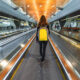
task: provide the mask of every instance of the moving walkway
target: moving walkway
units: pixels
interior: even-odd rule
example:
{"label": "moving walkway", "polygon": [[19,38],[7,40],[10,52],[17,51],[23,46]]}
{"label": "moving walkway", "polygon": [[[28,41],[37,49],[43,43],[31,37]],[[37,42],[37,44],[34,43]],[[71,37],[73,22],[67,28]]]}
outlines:
{"label": "moving walkway", "polygon": [[[69,44],[70,46],[70,43],[63,39],[60,35],[53,32],[51,32],[49,39],[49,41],[47,45],[46,52],[45,61],[43,62],[40,61],[41,57],[39,51],[39,44],[40,43],[36,42],[35,38],[35,34],[33,34],[33,35],[23,47],[17,54],[4,70],[1,72],[0,77],[1,80],[79,80],[79,75],[77,74],[77,70],[79,73],[79,63],[76,63],[80,61],[77,60],[78,56],[76,54],[77,58],[75,59],[73,59],[73,58],[75,54],[72,57],[71,55],[72,53],[69,54],[67,51],[66,53],[65,46],[67,50],[68,46]],[[72,63],[75,62],[76,64],[76,66]],[[58,40],[62,41],[61,43],[60,41],[60,44]],[[64,51],[65,53],[61,52]],[[72,64],[72,65],[70,64],[71,62]],[[56,43],[56,47],[55,45]],[[77,47],[76,49],[78,49]],[[74,53],[74,50],[73,51]],[[67,54],[69,55],[66,55]]]}
{"label": "moving walkway", "polygon": [[48,43],[46,51],[45,61],[43,62],[40,61],[39,45],[40,44],[36,43],[35,39],[34,41],[29,49],[27,53],[28,54],[24,56],[23,61],[19,64],[18,68],[19,66],[19,69],[16,69],[15,73],[12,75],[11,80],[66,80],[64,75],[63,72],[62,72],[60,67],[55,56],[52,54],[54,53],[51,49],[49,43]]}

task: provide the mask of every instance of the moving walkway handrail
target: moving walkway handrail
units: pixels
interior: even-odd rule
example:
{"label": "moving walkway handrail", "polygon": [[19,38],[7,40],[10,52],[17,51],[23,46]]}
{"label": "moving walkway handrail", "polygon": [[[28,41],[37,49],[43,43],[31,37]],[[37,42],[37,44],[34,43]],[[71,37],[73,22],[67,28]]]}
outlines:
{"label": "moving walkway handrail", "polygon": [[13,41],[14,40],[18,39],[19,37],[23,36],[28,33],[35,30],[36,29],[32,29],[32,30],[25,32],[16,36],[14,36],[6,40],[0,42],[0,46],[6,45],[7,44]]}
{"label": "moving walkway handrail", "polygon": [[[0,75],[0,80],[10,80],[8,79],[10,75],[15,68],[16,66],[19,62],[25,53],[25,52],[32,42],[35,37],[35,34],[32,35],[34,36],[32,36],[24,47],[25,48],[22,48],[19,52],[8,65],[2,72]],[[4,75],[3,76],[3,74],[4,74]]]}
{"label": "moving walkway handrail", "polygon": [[49,41],[53,49],[54,50],[57,57],[62,67],[62,68],[64,71],[68,80],[79,80],[79,77],[75,74],[73,70],[67,62],[66,60],[57,46],[49,36]]}
{"label": "moving walkway handrail", "polygon": [[[9,58],[9,55],[11,55],[12,56],[13,54],[15,54],[14,52],[17,52],[15,50],[19,50],[21,48],[21,45],[25,45],[29,38],[30,38],[31,35],[35,32],[35,29],[33,29],[27,32],[25,32],[21,34],[16,36],[13,36],[13,37],[5,40],[3,40],[3,44],[0,45],[0,63],[4,58],[8,57]],[[6,54],[5,53],[6,53]],[[12,55],[11,54],[12,54]]]}

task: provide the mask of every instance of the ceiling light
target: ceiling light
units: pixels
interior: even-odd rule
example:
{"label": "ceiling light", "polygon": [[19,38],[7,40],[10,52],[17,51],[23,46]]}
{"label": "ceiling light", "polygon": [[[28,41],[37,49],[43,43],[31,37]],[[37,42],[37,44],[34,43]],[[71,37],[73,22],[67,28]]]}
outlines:
{"label": "ceiling light", "polygon": [[44,14],[46,17],[47,14],[50,3],[50,0],[47,0],[45,6]]}
{"label": "ceiling light", "polygon": [[39,20],[39,13],[37,5],[36,0],[33,0],[33,3],[36,15],[38,20]]}
{"label": "ceiling light", "polygon": [[28,9],[30,6],[31,5],[27,5]]}
{"label": "ceiling light", "polygon": [[55,7],[55,5],[51,6],[54,7]]}
{"label": "ceiling light", "polygon": [[42,5],[39,6],[42,7]]}
{"label": "ceiling light", "polygon": [[43,12],[46,13],[48,12]]}

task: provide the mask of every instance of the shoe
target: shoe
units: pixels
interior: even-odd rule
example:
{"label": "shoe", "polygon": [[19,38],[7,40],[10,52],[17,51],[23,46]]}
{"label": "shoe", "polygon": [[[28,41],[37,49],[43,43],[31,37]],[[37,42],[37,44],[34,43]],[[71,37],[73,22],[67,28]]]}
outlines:
{"label": "shoe", "polygon": [[41,58],[41,62],[45,61],[43,60],[45,59]]}

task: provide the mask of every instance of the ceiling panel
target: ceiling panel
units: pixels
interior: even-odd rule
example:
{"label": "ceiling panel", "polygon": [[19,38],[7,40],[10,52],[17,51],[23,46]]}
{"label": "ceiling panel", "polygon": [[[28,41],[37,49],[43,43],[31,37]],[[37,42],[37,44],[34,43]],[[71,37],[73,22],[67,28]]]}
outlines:
{"label": "ceiling panel", "polygon": [[[49,19],[48,22],[51,22],[59,19],[65,16],[75,12],[80,10],[80,0],[72,0],[69,2],[70,3],[66,5],[63,10],[58,12],[54,17]],[[77,5],[77,6],[76,7],[76,5]]]}
{"label": "ceiling panel", "polygon": [[39,21],[39,20],[41,16],[41,15],[45,15],[47,19],[53,14],[57,11],[56,7],[62,7],[70,0],[13,0],[14,3],[23,8],[24,12],[25,11],[32,17],[36,20]]}

